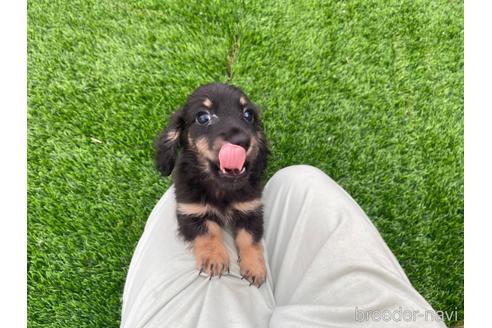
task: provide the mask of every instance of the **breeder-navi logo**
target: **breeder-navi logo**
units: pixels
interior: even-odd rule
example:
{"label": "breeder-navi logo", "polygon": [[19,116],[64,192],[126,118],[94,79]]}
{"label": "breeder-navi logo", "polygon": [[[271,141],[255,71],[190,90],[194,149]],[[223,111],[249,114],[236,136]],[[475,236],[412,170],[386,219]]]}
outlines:
{"label": "breeder-navi logo", "polygon": [[431,321],[437,321],[441,322],[445,320],[457,320],[458,316],[458,311],[441,311],[425,310],[424,312],[417,310],[412,310],[404,309],[400,306],[398,309],[392,310],[385,309],[381,310],[363,310],[356,307],[355,310],[355,321],[360,322],[365,322],[372,321],[377,322],[382,321],[387,322],[391,321],[396,322],[414,322],[418,320]]}

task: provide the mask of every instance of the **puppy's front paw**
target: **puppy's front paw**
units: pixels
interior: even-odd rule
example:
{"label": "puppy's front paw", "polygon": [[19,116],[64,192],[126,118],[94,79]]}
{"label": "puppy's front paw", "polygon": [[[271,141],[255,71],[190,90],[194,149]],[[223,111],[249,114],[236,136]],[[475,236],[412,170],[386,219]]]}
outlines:
{"label": "puppy's front paw", "polygon": [[241,248],[238,261],[240,266],[240,273],[243,278],[247,279],[250,283],[250,285],[254,285],[259,288],[266,280],[266,267],[263,255],[262,247],[258,244],[254,244],[249,246]]}
{"label": "puppy's front paw", "polygon": [[229,258],[228,253],[223,243],[219,238],[209,237],[197,237],[194,243],[194,250],[197,268],[200,272],[204,272],[210,275],[210,279],[215,275],[221,276],[224,272],[229,272]]}

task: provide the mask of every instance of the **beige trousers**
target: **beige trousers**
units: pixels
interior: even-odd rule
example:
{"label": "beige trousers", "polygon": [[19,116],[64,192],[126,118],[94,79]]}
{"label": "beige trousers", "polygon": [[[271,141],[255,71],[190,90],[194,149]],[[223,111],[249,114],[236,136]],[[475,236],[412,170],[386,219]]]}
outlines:
{"label": "beige trousers", "polygon": [[263,195],[265,211],[265,232],[264,241],[268,273],[267,282],[259,288],[249,286],[248,282],[240,279],[237,255],[230,232],[225,234],[225,242],[231,258],[231,273],[220,278],[215,277],[210,280],[204,275],[198,275],[192,252],[177,234],[174,189],[170,187],[152,211],[132,259],[124,290],[121,327],[212,327],[408,327],[446,327],[430,306],[412,286],[396,259],[364,212],[344,190],[320,170],[309,166],[302,165],[285,168],[276,173],[266,185]]}

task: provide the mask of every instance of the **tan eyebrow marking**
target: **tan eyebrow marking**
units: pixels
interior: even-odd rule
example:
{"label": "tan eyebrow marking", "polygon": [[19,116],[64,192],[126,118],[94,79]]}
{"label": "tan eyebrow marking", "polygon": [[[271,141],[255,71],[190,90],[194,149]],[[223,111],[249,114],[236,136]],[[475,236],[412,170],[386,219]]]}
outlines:
{"label": "tan eyebrow marking", "polygon": [[205,99],[202,104],[206,107],[208,108],[212,108],[213,103],[212,102],[209,98],[205,98]]}
{"label": "tan eyebrow marking", "polygon": [[243,96],[241,96],[239,100],[240,104],[243,106],[245,106],[247,103],[246,98]]}
{"label": "tan eyebrow marking", "polygon": [[232,208],[239,211],[243,212],[247,212],[254,211],[258,209],[262,206],[262,202],[259,198],[248,201],[240,202],[236,202],[232,204]]}

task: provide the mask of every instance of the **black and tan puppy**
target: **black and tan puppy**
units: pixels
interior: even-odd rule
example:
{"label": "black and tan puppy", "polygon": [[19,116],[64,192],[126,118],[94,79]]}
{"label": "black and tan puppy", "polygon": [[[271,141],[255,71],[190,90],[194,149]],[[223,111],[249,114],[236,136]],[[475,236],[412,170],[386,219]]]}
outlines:
{"label": "black and tan puppy", "polygon": [[186,241],[192,242],[198,270],[206,272],[211,276],[218,275],[229,271],[229,257],[222,238],[222,228],[226,226],[232,227],[239,256],[240,274],[250,282],[258,287],[267,279],[262,247],[260,243],[263,233],[263,212],[261,200],[262,189],[261,176],[266,166],[268,150],[259,118],[259,110],[239,88],[224,84],[208,84],[197,89],[188,99],[185,105],[172,116],[169,125],[158,138],[156,144],[156,155],[157,167],[164,176],[168,176],[174,168],[174,179],[176,194],[179,231]]}

